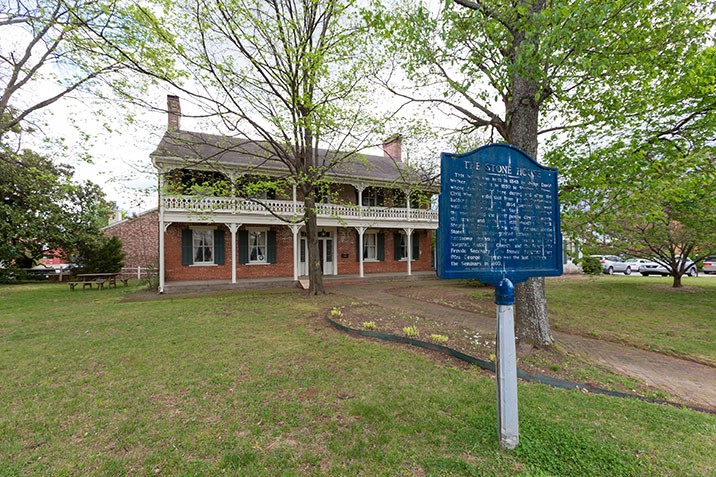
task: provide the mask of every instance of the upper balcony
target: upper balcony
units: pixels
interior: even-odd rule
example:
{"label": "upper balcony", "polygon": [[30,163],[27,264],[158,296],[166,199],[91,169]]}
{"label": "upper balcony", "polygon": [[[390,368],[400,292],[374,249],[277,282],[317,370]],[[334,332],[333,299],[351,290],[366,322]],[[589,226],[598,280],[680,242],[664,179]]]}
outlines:
{"label": "upper balcony", "polygon": [[[301,219],[304,213],[304,202],[288,200],[254,200],[232,197],[211,197],[191,195],[167,195],[162,197],[162,207],[165,221],[202,222],[222,222],[268,224],[284,224]],[[425,229],[436,229],[438,222],[438,210],[389,207],[366,206],[325,203],[316,203],[316,212],[319,226],[357,226],[390,228],[410,226]]]}

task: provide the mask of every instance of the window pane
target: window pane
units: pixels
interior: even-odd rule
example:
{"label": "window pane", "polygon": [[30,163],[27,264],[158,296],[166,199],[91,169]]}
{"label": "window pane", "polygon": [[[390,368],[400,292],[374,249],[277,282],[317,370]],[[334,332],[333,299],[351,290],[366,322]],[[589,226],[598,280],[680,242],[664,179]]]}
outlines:
{"label": "window pane", "polygon": [[193,230],[193,247],[194,263],[213,263],[213,230]]}
{"label": "window pane", "polygon": [[377,235],[374,233],[368,233],[364,235],[364,242],[363,259],[377,259]]}
{"label": "window pane", "polygon": [[266,262],[266,255],[265,255],[267,244],[267,235],[265,232],[257,231],[249,232],[249,262]]}

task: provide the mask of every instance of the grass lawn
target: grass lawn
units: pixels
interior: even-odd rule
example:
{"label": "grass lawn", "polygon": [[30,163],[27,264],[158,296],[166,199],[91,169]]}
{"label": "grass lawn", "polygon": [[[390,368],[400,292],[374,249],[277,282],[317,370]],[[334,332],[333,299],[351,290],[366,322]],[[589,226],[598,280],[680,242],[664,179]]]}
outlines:
{"label": "grass lawn", "polygon": [[[165,297],[143,301],[127,301],[128,289],[69,291],[65,285],[0,286],[0,475],[328,475],[456,475],[625,475],[714,475],[716,471],[716,416],[680,409],[519,383],[521,444],[514,452],[500,452],[497,438],[494,379],[474,369],[462,369],[447,361],[407,348],[351,338],[327,327],[322,314],[342,302],[333,295],[312,300],[293,290],[249,292],[190,298]],[[552,297],[551,313],[559,313],[558,298]]]}
{"label": "grass lawn", "polygon": [[585,277],[581,279],[569,278],[548,279],[546,286],[551,324],[555,330],[621,342],[637,347],[682,356],[716,366],[716,279],[709,277],[683,278],[684,287],[679,289],[671,288],[672,279],[668,277],[626,277],[616,276]]}

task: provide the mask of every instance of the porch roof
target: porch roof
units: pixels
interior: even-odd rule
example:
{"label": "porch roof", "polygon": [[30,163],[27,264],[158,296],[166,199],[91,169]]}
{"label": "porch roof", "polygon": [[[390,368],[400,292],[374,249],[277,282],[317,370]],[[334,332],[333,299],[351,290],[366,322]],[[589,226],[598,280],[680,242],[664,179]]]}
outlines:
{"label": "porch roof", "polygon": [[[156,150],[150,154],[155,166],[168,165],[177,167],[205,165],[207,167],[234,169],[246,172],[254,171],[263,173],[284,175],[289,172],[287,166],[277,158],[276,153],[269,142],[242,139],[233,137],[179,130],[165,132]],[[339,182],[350,183],[364,181],[369,184],[407,184],[415,182],[421,182],[422,178],[403,163],[381,156],[358,153],[350,155],[319,148],[319,163],[326,166],[336,159],[340,161],[328,171],[328,175]],[[438,186],[425,184],[426,189],[437,190]]]}

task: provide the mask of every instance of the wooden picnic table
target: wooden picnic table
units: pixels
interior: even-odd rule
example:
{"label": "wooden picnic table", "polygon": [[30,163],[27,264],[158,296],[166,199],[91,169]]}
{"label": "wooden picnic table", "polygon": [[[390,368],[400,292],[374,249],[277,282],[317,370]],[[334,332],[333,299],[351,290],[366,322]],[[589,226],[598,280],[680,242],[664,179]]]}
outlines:
{"label": "wooden picnic table", "polygon": [[93,285],[97,285],[98,289],[103,289],[104,285],[107,284],[108,288],[112,286],[117,287],[117,280],[123,282],[125,286],[128,286],[128,279],[119,277],[120,273],[86,273],[76,275],[77,280],[68,282],[71,290],[73,290],[78,285],[82,285],[83,289],[88,287],[91,289]]}

